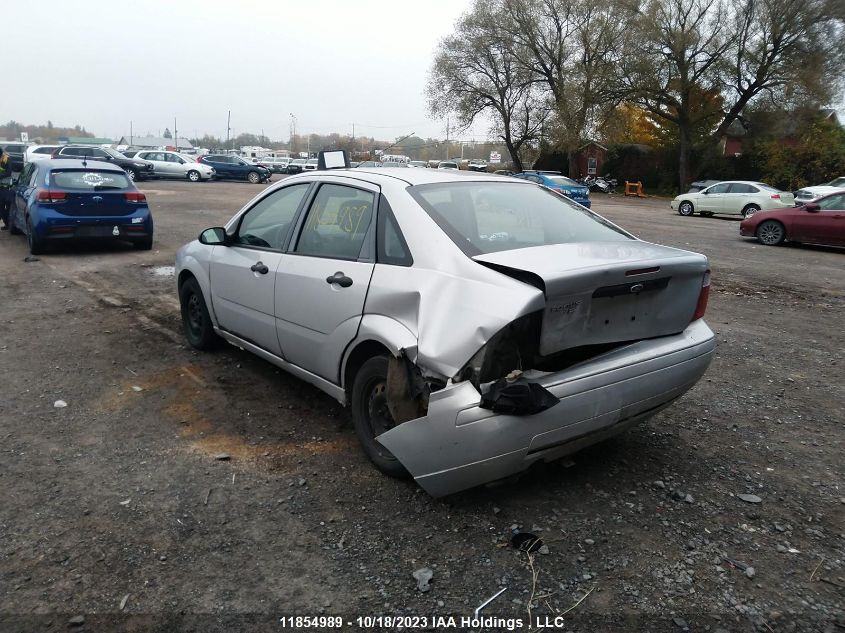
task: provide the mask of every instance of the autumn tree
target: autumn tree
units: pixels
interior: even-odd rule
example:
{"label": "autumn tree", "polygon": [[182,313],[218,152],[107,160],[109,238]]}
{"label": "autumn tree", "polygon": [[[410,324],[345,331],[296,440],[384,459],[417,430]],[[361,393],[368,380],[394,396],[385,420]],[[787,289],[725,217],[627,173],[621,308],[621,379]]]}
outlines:
{"label": "autumn tree", "polygon": [[549,103],[541,91],[537,77],[515,56],[511,32],[501,27],[502,4],[500,0],[476,0],[471,10],[460,19],[453,33],[442,40],[431,70],[427,87],[427,97],[430,111],[435,116],[443,117],[453,115],[457,129],[466,129],[480,118],[486,116],[492,121],[495,133],[503,142],[516,169],[523,169],[523,155],[539,137],[541,129],[550,111]]}

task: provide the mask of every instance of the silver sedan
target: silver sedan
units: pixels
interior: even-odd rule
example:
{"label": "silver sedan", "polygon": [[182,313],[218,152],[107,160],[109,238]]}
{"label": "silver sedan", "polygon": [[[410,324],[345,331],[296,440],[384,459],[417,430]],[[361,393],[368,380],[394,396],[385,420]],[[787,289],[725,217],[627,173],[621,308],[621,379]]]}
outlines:
{"label": "silver sedan", "polygon": [[192,182],[196,182],[213,179],[216,173],[213,167],[197,162],[193,157],[175,152],[160,150],[144,150],[136,153],[135,157],[154,163],[156,177],[165,178],[186,179]]}
{"label": "silver sedan", "polygon": [[706,371],[714,351],[714,335],[702,319],[709,293],[709,263],[703,255],[644,242],[591,211],[537,184],[490,175],[457,171],[359,168],[311,172],[283,180],[259,193],[224,226],[209,229],[178,251],[176,263],[179,296],[187,339],[197,349],[210,349],[221,339],[252,352],[312,384],[350,407],[355,430],[365,453],[379,469],[391,476],[412,476],[430,495],[445,495],[519,473],[535,462],[556,459],[616,434],[654,415],[690,389]]}

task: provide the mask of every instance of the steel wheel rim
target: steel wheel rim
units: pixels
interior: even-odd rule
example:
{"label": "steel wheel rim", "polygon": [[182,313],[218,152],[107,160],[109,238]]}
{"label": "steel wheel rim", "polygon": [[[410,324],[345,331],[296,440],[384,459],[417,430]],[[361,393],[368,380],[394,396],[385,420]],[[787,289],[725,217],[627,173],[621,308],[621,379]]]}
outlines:
{"label": "steel wheel rim", "polygon": [[204,318],[198,295],[193,292],[188,300],[187,315],[188,327],[192,335],[199,338],[204,322]]}
{"label": "steel wheel rim", "polygon": [[[375,378],[368,383],[368,396],[365,406],[367,418],[367,422],[373,437],[374,438],[396,426],[391,415],[387,404],[386,387],[385,379]],[[396,459],[387,449],[382,447],[375,441],[376,449],[384,458]]]}
{"label": "steel wheel rim", "polygon": [[779,224],[773,223],[765,223],[760,228],[760,240],[765,244],[776,244],[783,238],[783,230]]}

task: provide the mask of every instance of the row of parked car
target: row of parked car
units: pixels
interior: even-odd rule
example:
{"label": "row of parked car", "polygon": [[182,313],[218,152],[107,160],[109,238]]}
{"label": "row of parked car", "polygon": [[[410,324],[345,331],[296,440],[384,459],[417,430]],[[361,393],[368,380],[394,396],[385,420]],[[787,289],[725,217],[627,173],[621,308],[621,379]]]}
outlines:
{"label": "row of parked car", "polygon": [[692,190],[674,198],[669,205],[681,216],[690,217],[697,213],[702,216],[725,215],[740,215],[743,219],[740,228],[740,235],[747,237],[756,237],[761,244],[773,246],[782,244],[786,241],[838,246],[845,246],[845,176],[822,185],[802,189],[794,193],[779,190],[764,183],[751,181],[716,181],[697,190]]}

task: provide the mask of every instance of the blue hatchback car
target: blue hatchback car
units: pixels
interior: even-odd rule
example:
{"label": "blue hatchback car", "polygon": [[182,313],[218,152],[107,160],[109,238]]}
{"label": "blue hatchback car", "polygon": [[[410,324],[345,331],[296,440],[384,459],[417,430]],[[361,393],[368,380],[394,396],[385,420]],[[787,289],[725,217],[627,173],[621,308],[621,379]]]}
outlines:
{"label": "blue hatchback car", "polygon": [[529,170],[518,173],[512,174],[513,177],[525,179],[542,185],[560,194],[568,197],[579,204],[587,208],[591,208],[591,202],[589,198],[589,188],[555,171],[537,171]]}
{"label": "blue hatchback car", "polygon": [[49,245],[76,239],[106,239],[132,242],[139,249],[150,250],[153,242],[153,220],[144,194],[140,192],[122,169],[105,162],[63,159],[33,162],[27,165],[14,185],[14,200],[10,214],[10,232],[14,234],[26,234],[31,254],[42,253]]}

